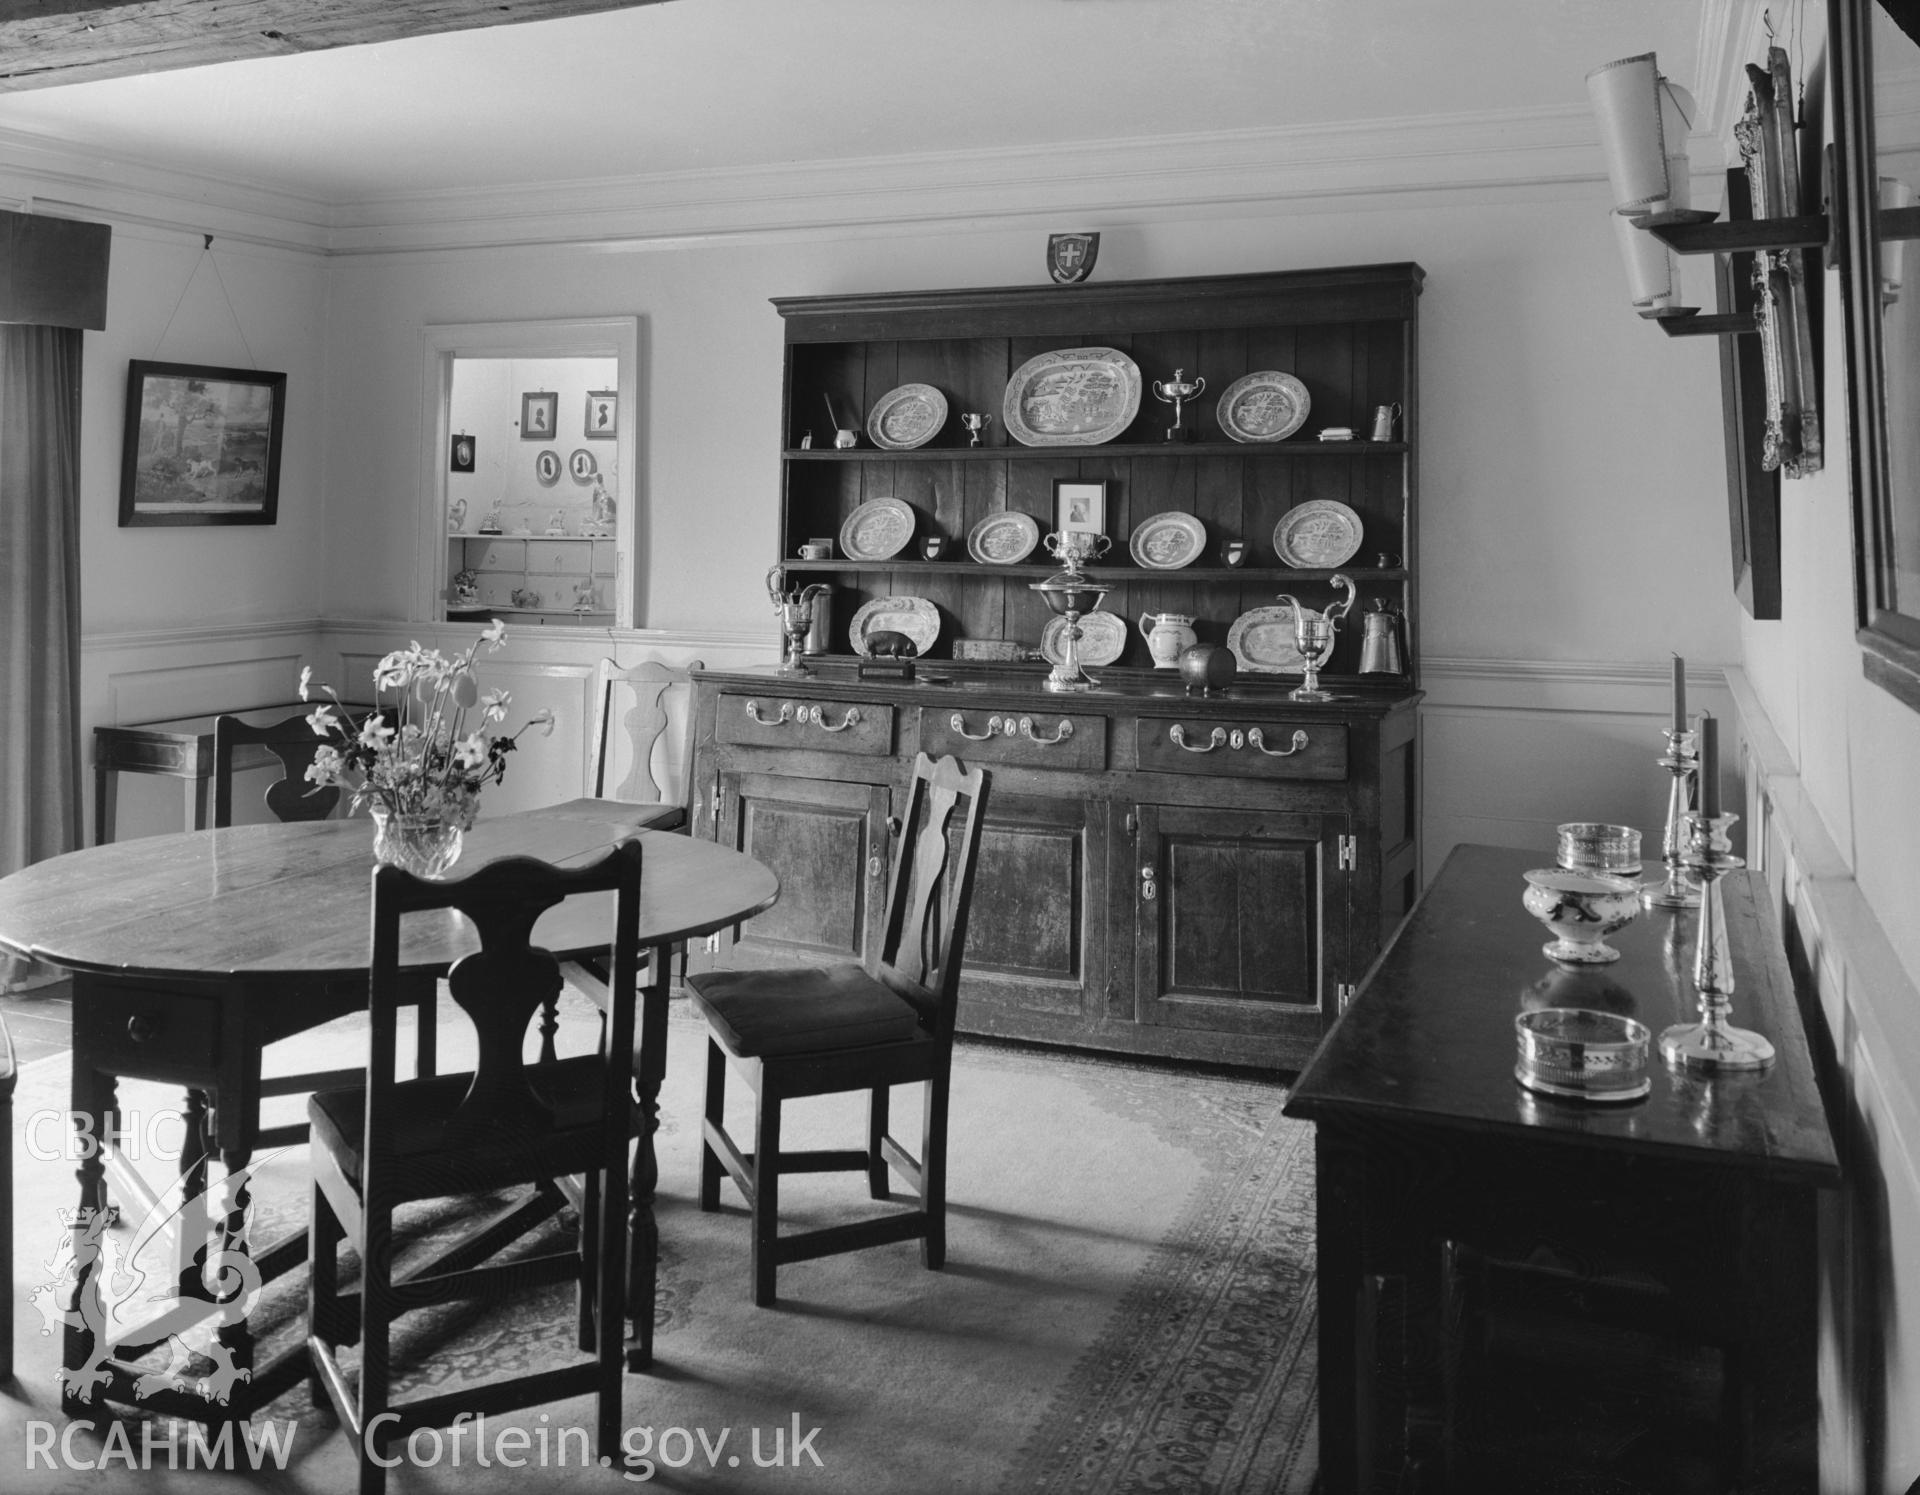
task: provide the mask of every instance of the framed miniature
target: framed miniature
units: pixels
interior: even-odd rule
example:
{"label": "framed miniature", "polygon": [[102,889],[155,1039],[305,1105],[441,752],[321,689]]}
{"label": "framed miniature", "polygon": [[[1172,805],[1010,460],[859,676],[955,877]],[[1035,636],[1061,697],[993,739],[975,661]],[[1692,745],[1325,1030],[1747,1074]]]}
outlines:
{"label": "framed miniature", "polygon": [[170,525],[271,524],[276,523],[286,374],[135,360],[130,362],[124,431],[119,526]]}
{"label": "framed miniature", "polygon": [[587,439],[614,439],[617,434],[617,390],[588,391],[586,399],[584,434]]}
{"label": "framed miniature", "polygon": [[1080,532],[1102,535],[1105,531],[1105,515],[1108,483],[1104,480],[1092,481],[1054,479],[1056,529],[1063,534]]}
{"label": "framed miniature", "polygon": [[557,432],[558,392],[531,392],[522,394],[521,436],[523,440],[553,440]]}

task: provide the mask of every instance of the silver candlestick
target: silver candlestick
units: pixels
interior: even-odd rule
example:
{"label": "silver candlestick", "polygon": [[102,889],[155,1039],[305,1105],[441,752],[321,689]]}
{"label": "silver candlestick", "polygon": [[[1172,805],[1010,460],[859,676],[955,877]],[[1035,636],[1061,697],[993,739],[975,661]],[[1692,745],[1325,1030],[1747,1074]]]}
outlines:
{"label": "silver candlestick", "polygon": [[1731,1025],[1728,1021],[1735,984],[1719,881],[1726,873],[1744,866],[1743,860],[1731,855],[1727,830],[1739,817],[1730,813],[1710,817],[1692,811],[1686,814],[1686,865],[1698,882],[1700,915],[1693,976],[1702,1020],[1668,1027],[1659,1037],[1660,1052],[1668,1063],[1707,1074],[1765,1069],[1775,1061],[1773,1044],[1758,1033]]}
{"label": "silver candlestick", "polygon": [[1666,880],[1646,884],[1642,891],[1642,901],[1648,908],[1699,908],[1701,892],[1687,871],[1685,821],[1690,811],[1692,788],[1698,769],[1696,732],[1664,729],[1668,742],[1668,753],[1657,761],[1671,774],[1669,802],[1662,844]]}

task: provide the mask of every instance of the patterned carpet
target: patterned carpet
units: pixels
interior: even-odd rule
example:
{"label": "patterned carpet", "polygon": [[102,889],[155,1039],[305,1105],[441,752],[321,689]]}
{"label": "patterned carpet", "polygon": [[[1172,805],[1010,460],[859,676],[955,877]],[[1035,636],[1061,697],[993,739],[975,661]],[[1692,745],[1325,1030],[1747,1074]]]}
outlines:
{"label": "patterned carpet", "polygon": [[[1311,1128],[1281,1118],[1282,1087],[1078,1057],[964,1045],[956,1059],[949,1270],[926,1273],[911,1243],[782,1269],[778,1309],[754,1310],[747,1298],[745,1214],[729,1187],[721,1213],[704,1215],[692,1203],[703,1029],[675,1011],[660,1144],[662,1261],[657,1371],[627,1381],[624,1422],[654,1448],[653,1484],[700,1491],[991,1492],[1308,1492],[1316,1462]],[[240,1488],[322,1492],[350,1486],[347,1444],[301,1388],[260,1415],[293,1428],[293,1454],[284,1471],[240,1474],[28,1467],[26,1423],[65,1429],[51,1381],[58,1346],[27,1301],[59,1236],[56,1208],[71,1202],[71,1166],[28,1159],[17,1131],[16,1342],[20,1373],[0,1420],[0,1487],[10,1491]],[[405,1393],[425,1394],[570,1358],[571,1293],[555,1291],[423,1314],[397,1342]],[[392,1491],[612,1489],[607,1471],[572,1466],[400,1467],[389,1476]],[[869,1204],[851,1179],[796,1178],[782,1205],[790,1229],[855,1217]],[[305,1217],[304,1156],[295,1149],[261,1169],[255,1230],[263,1236]],[[249,1322],[269,1350],[303,1334],[303,1274],[269,1285]],[[790,1146],[859,1133],[859,1104],[825,1101],[790,1112]],[[550,1429],[591,1424],[591,1403],[581,1399],[492,1420],[542,1440]],[[756,1468],[762,1437],[820,1427],[810,1460]],[[66,1066],[55,1062],[24,1073],[18,1114],[62,1101]],[[442,1203],[414,1215],[412,1235],[460,1212]],[[135,1085],[123,1102],[164,1105],[166,1091]],[[80,1458],[101,1453],[99,1429],[72,1438]],[[896,1096],[897,1130],[919,1111]],[[744,1094],[732,1093],[729,1118],[745,1119]]]}

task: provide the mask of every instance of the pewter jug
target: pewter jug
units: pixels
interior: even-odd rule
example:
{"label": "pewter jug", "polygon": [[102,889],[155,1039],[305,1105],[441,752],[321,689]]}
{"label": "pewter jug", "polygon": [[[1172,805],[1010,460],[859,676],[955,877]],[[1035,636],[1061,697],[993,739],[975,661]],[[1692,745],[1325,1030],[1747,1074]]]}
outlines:
{"label": "pewter jug", "polygon": [[1363,615],[1364,629],[1359,670],[1364,674],[1399,674],[1405,672],[1397,625],[1398,616],[1384,599],[1375,599],[1374,609]]}

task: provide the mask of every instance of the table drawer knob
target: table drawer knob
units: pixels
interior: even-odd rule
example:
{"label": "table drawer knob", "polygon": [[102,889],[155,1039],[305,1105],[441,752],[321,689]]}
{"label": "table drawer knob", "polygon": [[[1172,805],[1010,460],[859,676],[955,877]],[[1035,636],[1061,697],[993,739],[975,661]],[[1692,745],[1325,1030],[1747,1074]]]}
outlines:
{"label": "table drawer knob", "polygon": [[135,1014],[127,1020],[127,1033],[130,1041],[136,1044],[146,1044],[158,1037],[161,1030],[161,1023],[147,1014]]}

